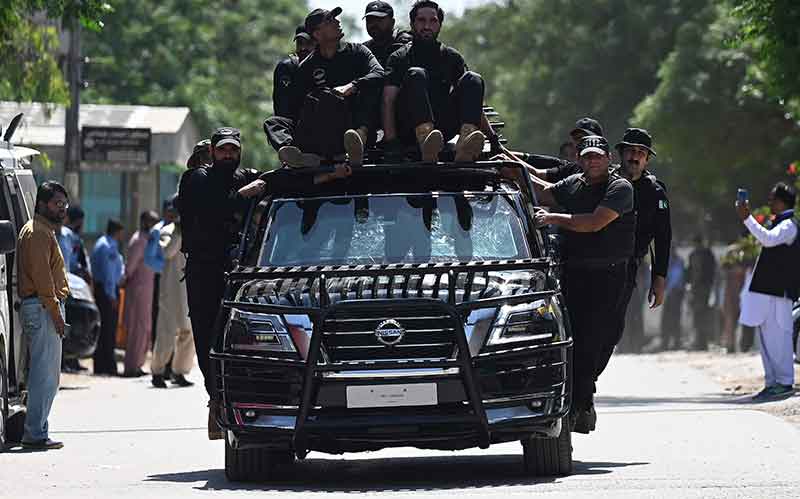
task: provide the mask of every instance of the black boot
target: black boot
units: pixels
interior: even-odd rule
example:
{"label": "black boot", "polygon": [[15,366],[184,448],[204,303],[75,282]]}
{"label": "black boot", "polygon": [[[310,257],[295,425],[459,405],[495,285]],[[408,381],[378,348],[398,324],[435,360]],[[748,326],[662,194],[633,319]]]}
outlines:
{"label": "black boot", "polygon": [[167,386],[163,375],[155,374],[153,374],[151,383],[154,387],[159,388],[167,388]]}
{"label": "black boot", "polygon": [[186,379],[184,375],[180,374],[175,374],[172,378],[171,382],[176,385],[180,387],[189,387],[194,385],[194,383]]}

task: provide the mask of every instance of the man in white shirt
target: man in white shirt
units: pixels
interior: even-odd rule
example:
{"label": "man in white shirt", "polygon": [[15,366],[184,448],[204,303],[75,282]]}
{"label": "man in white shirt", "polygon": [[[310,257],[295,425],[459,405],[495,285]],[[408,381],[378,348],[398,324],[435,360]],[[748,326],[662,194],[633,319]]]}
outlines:
{"label": "man in white shirt", "polygon": [[739,322],[746,326],[757,327],[761,346],[761,354],[765,372],[765,388],[753,397],[755,401],[764,401],[787,397],[793,393],[794,376],[792,338],[793,329],[792,304],[798,297],[800,289],[800,267],[797,263],[800,252],[800,243],[793,209],[796,201],[796,192],[791,186],[779,182],[771,191],[768,200],[771,211],[775,217],[768,227],[761,226],[751,215],[748,201],[736,201],[737,213],[749,231],[763,246],[753,272],[746,282],[741,294],[741,310]]}

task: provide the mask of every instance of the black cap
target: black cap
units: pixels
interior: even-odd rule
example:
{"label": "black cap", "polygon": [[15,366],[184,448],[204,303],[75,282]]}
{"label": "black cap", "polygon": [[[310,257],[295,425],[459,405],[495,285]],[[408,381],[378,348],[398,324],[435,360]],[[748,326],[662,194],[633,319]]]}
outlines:
{"label": "black cap", "polygon": [[201,165],[210,163],[209,145],[211,144],[210,139],[203,139],[194,146],[191,154],[187,161],[187,168],[193,168]]}
{"label": "black cap", "polygon": [[306,29],[304,25],[298,25],[295,31],[295,34],[293,40],[295,41],[299,38],[304,38],[302,39],[310,40],[311,38],[310,34],[306,31]]}
{"label": "black cap", "polygon": [[318,8],[310,12],[305,19],[304,25],[307,33],[312,34],[320,24],[328,20],[336,17],[342,13],[342,7],[337,7],[329,11],[329,10]]}
{"label": "black cap", "polygon": [[585,117],[580,119],[576,122],[575,127],[570,133],[571,136],[577,132],[581,132],[585,133],[589,135],[593,135],[604,136],[603,128],[597,120],[587,117]]}
{"label": "black cap", "polygon": [[656,153],[652,148],[652,137],[645,129],[637,128],[628,128],[625,132],[622,139],[615,147],[616,149],[620,151],[627,146],[639,146],[648,150],[654,157]]}
{"label": "black cap", "polygon": [[232,144],[241,149],[241,134],[239,129],[230,127],[219,127],[214,133],[211,138],[211,145],[216,148],[228,144]]}
{"label": "black cap", "polygon": [[590,135],[581,139],[578,145],[578,157],[582,156],[587,153],[592,152],[600,154],[609,154],[609,146],[608,142],[604,137],[597,135]]}
{"label": "black cap", "polygon": [[366,7],[365,12],[364,18],[371,17],[378,17],[382,18],[387,17],[394,17],[393,9],[389,3],[379,0],[375,0],[368,3]]}

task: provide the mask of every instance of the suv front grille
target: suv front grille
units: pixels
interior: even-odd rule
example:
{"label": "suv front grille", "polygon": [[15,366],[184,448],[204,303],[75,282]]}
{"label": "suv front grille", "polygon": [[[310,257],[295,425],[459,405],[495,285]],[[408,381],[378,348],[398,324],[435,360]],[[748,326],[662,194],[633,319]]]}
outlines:
{"label": "suv front grille", "polygon": [[[447,359],[455,357],[456,337],[458,325],[455,320],[440,307],[435,305],[421,306],[417,305],[412,308],[380,309],[373,307],[362,307],[352,306],[342,307],[327,317],[323,325],[323,346],[331,362],[425,359]],[[379,325],[385,320],[395,320],[405,331],[405,335],[396,345],[383,345],[378,339],[375,332]]]}

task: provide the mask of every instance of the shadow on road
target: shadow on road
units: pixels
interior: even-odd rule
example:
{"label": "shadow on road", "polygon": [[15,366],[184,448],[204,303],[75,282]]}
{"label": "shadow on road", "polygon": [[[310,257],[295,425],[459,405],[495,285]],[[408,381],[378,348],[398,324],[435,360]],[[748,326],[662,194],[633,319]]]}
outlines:
{"label": "shadow on road", "polygon": [[[710,405],[727,406],[732,409],[736,406],[747,405],[753,405],[752,395],[732,396],[730,394],[718,393],[712,393],[689,397],[663,397],[631,396],[599,396],[595,397],[595,402],[597,406],[615,409],[628,407],[632,408],[671,405],[675,405],[688,406],[688,410],[692,410],[692,406],[697,406],[696,410],[704,410],[704,406]],[[665,409],[662,407],[657,410]]]}
{"label": "shadow on road", "polygon": [[[233,483],[227,481],[224,470],[216,469],[149,476],[145,481],[182,483],[207,482],[196,489],[213,491],[224,490],[252,490],[306,492],[374,492],[397,491],[424,491],[469,488],[486,488],[527,485],[556,482],[560,477],[534,478],[524,475],[521,455],[461,456],[446,456],[347,460],[337,459],[311,459],[299,462],[282,476],[280,480],[268,483]],[[650,464],[643,462],[624,463],[575,461],[573,475],[595,475],[612,473],[615,468]]]}

